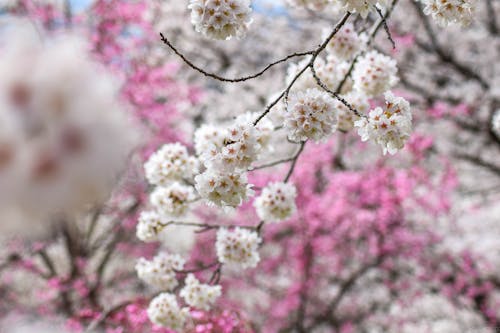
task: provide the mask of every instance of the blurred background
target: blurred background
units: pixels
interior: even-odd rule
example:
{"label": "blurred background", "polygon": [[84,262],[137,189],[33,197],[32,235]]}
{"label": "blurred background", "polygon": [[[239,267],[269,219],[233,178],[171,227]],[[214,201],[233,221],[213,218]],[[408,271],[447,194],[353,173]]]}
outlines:
{"label": "blurred background", "polygon": [[[233,84],[212,80],[193,70],[160,41],[160,31],[191,61],[203,69],[230,78],[254,73],[291,53],[314,49],[342,15],[336,5],[318,12],[300,6],[301,1],[253,0],[253,21],[245,38],[213,42],[194,30],[186,0],[0,0],[0,30],[0,332],[173,332],[150,324],[146,311],[150,299],[157,293],[139,281],[134,267],[140,257],[150,258],[160,249],[180,253],[195,266],[206,264],[213,256],[213,235],[171,225],[163,231],[159,243],[142,243],[135,237],[138,214],[150,206],[142,163],[164,143],[180,142],[193,151],[193,132],[203,124],[222,124],[246,112],[262,112],[274,96],[286,87],[287,78],[296,71],[294,60],[277,66],[253,80]],[[298,190],[297,215],[283,223],[270,225],[265,231],[259,266],[243,273],[227,270],[221,278],[224,293],[212,311],[192,311],[193,321],[185,332],[322,332],[467,333],[498,332],[500,325],[500,24],[500,1],[479,0],[470,27],[440,27],[413,1],[390,2],[393,10],[386,22],[396,48],[382,28],[374,38],[372,48],[397,60],[399,84],[392,90],[412,103],[413,133],[403,150],[394,156],[383,156],[377,144],[362,142],[354,129],[337,131],[327,143],[307,145],[291,178]],[[255,224],[257,218],[250,203],[230,213],[200,204],[191,211],[188,219],[202,223]],[[269,140],[274,149],[261,158],[260,164],[288,158],[297,150],[282,128],[282,105],[268,115],[275,129]],[[279,165],[250,173],[249,180],[258,188],[285,175],[289,168]],[[380,18],[372,13],[364,21],[357,16],[350,19],[357,31],[368,33]],[[329,69],[327,56],[322,56],[326,74],[335,83],[337,65]],[[200,272],[205,279],[213,272]],[[370,106],[381,105],[375,98]]]}

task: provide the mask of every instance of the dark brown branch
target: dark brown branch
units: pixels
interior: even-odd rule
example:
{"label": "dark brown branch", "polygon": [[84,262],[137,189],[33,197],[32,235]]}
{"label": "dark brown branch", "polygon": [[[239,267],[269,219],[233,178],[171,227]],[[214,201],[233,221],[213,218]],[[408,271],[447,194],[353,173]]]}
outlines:
{"label": "dark brown branch", "polygon": [[347,21],[351,14],[348,11],[337,24],[327,38],[318,47],[311,55],[310,61],[298,72],[285,89],[278,97],[267,106],[262,114],[255,120],[254,125],[257,125],[271,110],[283,97],[286,105],[289,92],[295,83],[305,71],[309,68],[313,66],[316,59],[319,55],[326,47],[331,40]]}
{"label": "dark brown branch", "polygon": [[10,265],[15,263],[21,260],[23,258],[17,253],[13,253],[9,254],[5,260],[5,261],[0,264],[0,272],[1,272],[5,269],[7,269]]}
{"label": "dark brown branch", "polygon": [[329,305],[326,310],[322,317],[331,318],[337,307],[340,303],[345,295],[355,284],[358,280],[360,278],[373,268],[381,264],[383,258],[379,257],[373,262],[365,265],[360,268],[356,271],[346,280],[341,284],[340,288],[338,293]]}
{"label": "dark brown branch", "polygon": [[98,328],[112,315],[129,305],[132,304],[138,300],[136,299],[132,300],[130,300],[122,302],[116,305],[104,312],[95,320],[91,323],[85,331],[87,333],[93,332],[94,330]]}
{"label": "dark brown branch", "polygon": [[285,183],[288,182],[295,168],[297,161],[305,146],[306,142],[306,141],[302,142],[301,141],[300,147],[298,151],[294,157],[292,161],[292,163],[288,172],[284,180]]}
{"label": "dark brown branch", "polygon": [[324,83],[319,77],[316,72],[313,66],[311,66],[311,71],[314,78],[317,84],[325,91],[333,97],[338,100],[343,104],[352,112],[359,117],[366,117],[366,116],[362,114],[357,110],[349,103],[342,97],[338,93],[331,90]]}
{"label": "dark brown branch", "polygon": [[286,62],[291,59],[304,56],[313,54],[315,50],[303,52],[296,52],[269,64],[263,69],[257,73],[242,77],[236,78],[227,78],[220,75],[214,73],[210,73],[201,68],[197,66],[192,62],[182,53],[160,32],[161,40],[165,44],[178,56],[190,67],[203,75],[214,79],[219,81],[226,82],[230,82],[234,83],[247,81],[258,77],[262,75],[267,71],[273,67],[279,64]]}
{"label": "dark brown branch", "polygon": [[185,274],[194,273],[206,270],[214,267],[220,264],[218,263],[220,262],[216,261],[215,262],[205,265],[203,265],[197,268],[189,269],[185,269],[177,271],[176,272],[181,274]]}
{"label": "dark brown branch", "polygon": [[[292,156],[288,158],[279,160],[265,164],[258,166],[252,167],[247,171],[252,171],[266,168],[275,166],[286,163],[293,162],[297,157],[297,152]],[[301,150],[300,146],[299,149],[300,150]]]}
{"label": "dark brown branch", "polygon": [[48,277],[50,278],[56,276],[57,274],[55,267],[51,259],[47,253],[45,249],[42,249],[38,251],[38,253],[44,264],[48,270],[49,272]]}
{"label": "dark brown branch", "polygon": [[375,6],[375,8],[380,17],[381,22],[387,35],[387,37],[391,43],[393,49],[396,49],[396,45],[393,39],[387,24],[387,21],[385,16],[379,8]]}
{"label": "dark brown branch", "polygon": [[[62,303],[60,304],[60,308],[63,312],[69,316],[71,316],[73,312],[71,299],[69,294],[67,290],[60,290],[59,292],[61,299]],[[52,260],[48,254],[45,249],[41,249],[41,250],[37,252],[40,256],[44,264],[48,268],[49,272],[48,278],[52,278],[57,276],[57,272],[54,264]]]}
{"label": "dark brown branch", "polygon": [[491,33],[495,35],[499,33],[499,29],[497,23],[495,11],[495,9],[493,5],[492,0],[485,0],[486,8],[487,8],[488,22],[488,28]]}

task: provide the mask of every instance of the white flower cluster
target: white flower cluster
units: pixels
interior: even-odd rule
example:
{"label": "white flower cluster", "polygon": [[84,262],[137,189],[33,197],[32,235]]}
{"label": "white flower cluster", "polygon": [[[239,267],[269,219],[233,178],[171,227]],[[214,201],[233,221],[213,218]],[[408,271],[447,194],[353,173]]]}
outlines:
{"label": "white flower cluster", "polygon": [[238,227],[231,230],[224,228],[220,228],[217,233],[216,244],[216,251],[219,262],[235,267],[248,268],[256,267],[260,259],[258,248],[262,240],[259,236],[257,232]]}
{"label": "white flower cluster", "polygon": [[354,13],[357,13],[364,18],[366,18],[370,12],[375,8],[375,6],[383,7],[387,5],[387,0],[338,0],[338,1],[344,10]]}
{"label": "white flower cluster", "polygon": [[154,242],[158,241],[158,236],[165,226],[167,222],[164,216],[155,211],[142,211],[139,217],[137,226],[136,227],[136,235],[141,241],[146,242]]}
{"label": "white flower cluster", "polygon": [[171,144],[166,144],[159,149],[159,150],[152,154],[144,166],[146,178],[152,185],[166,186],[175,181],[191,180],[198,170],[198,162],[196,158],[189,155],[186,147],[185,147],[179,143],[175,143]]}
{"label": "white flower cluster", "polygon": [[289,183],[275,182],[267,185],[262,191],[261,195],[255,200],[254,204],[257,214],[262,221],[269,222],[276,222],[284,220],[290,217],[296,210],[295,199],[297,194],[295,186]]}
{"label": "white flower cluster", "polygon": [[[255,127],[254,125],[255,130],[254,134],[257,142],[259,146],[257,146],[258,152],[258,158],[263,151],[271,151],[274,149],[270,144],[272,134],[274,130],[274,126],[272,121],[268,117],[261,119],[259,123]],[[237,122],[242,122],[246,124],[252,124],[257,118],[260,114],[257,112],[246,112],[236,118]]]}
{"label": "white flower cluster", "polygon": [[300,91],[291,93],[289,99],[289,108],[287,112],[284,125],[288,132],[289,140],[300,141],[311,139],[317,142],[327,139],[336,129],[338,118],[337,110],[334,107],[334,100],[325,92],[315,89],[308,89],[305,91]]}
{"label": "white flower cluster", "polygon": [[201,156],[214,147],[222,147],[224,143],[225,132],[224,129],[214,125],[204,124],[197,129],[194,134],[194,143],[196,154],[199,156]]}
{"label": "white flower cluster", "polygon": [[256,126],[252,125],[258,115],[252,113],[245,113],[234,120],[229,126],[222,128],[211,125],[201,126],[194,134],[195,148],[206,169],[203,173],[195,177],[196,188],[201,197],[207,200],[209,204],[220,206],[236,207],[253,195],[251,188],[247,181],[246,171],[250,168],[252,163],[257,160],[262,152],[269,149],[269,143],[274,126],[269,119],[264,119]]}
{"label": "white flower cluster", "polygon": [[[326,51],[330,54],[341,60],[348,60],[355,56],[365,45],[367,38],[366,34],[358,34],[355,29],[352,23],[346,23],[335,35],[330,41],[327,45]],[[323,32],[323,38],[327,38],[331,31],[326,28]]]}
{"label": "white flower cluster", "polygon": [[384,108],[378,107],[370,111],[368,119],[363,118],[355,122],[355,126],[358,127],[358,133],[363,141],[370,139],[382,146],[384,154],[388,153],[394,154],[399,150],[403,148],[405,143],[409,138],[412,130],[412,117],[409,104],[404,98],[395,96],[390,92],[385,93],[386,105]]}
{"label": "white flower cluster", "polygon": [[179,143],[165,144],[147,160],[144,166],[146,177],[151,184],[156,186],[150,195],[150,202],[153,210],[141,212],[136,229],[136,234],[139,239],[145,242],[155,242],[163,240],[166,235],[163,231],[167,225],[172,224],[188,214],[190,205],[197,201],[198,197],[193,185],[194,177],[199,171],[199,163],[197,158],[189,155],[187,148]]}
{"label": "white flower cluster", "polygon": [[[343,61],[337,58],[333,55],[329,55],[325,60],[321,58],[317,58],[315,62],[314,67],[317,75],[326,86],[332,91],[336,91],[338,86],[348,72],[351,65],[347,61]],[[321,89],[309,69],[297,79],[292,87],[292,91],[302,91],[314,88]],[[294,80],[296,76],[310,60],[309,59],[305,59],[297,63],[292,63],[287,67],[286,85],[290,84]],[[352,87],[352,80],[349,78],[343,86],[342,93],[349,91]]]}
{"label": "white flower cluster", "polygon": [[[346,132],[353,129],[355,123],[359,121],[362,128],[359,132],[366,141],[369,137],[386,147],[392,153],[401,148],[407,140],[411,130],[411,114],[391,118],[389,123],[397,121],[397,131],[394,125],[389,130],[385,130],[385,123],[379,128],[366,119],[360,119],[360,116],[339,99],[333,99],[316,81],[309,69],[297,78],[297,76],[311,59],[305,59],[300,62],[289,66],[287,72],[286,83],[296,82],[292,87],[288,104],[288,110],[284,114],[283,123],[289,134],[289,139],[297,141],[311,139],[317,142],[325,139],[337,129]],[[366,46],[367,38],[366,34],[357,34],[352,24],[346,24],[332,39],[327,46],[327,55],[326,60],[320,57],[315,60],[314,67],[318,77],[326,87],[332,91],[339,91],[341,98],[361,115],[366,114],[370,107],[369,98],[378,97],[387,92],[398,83],[397,68],[395,60],[374,50],[361,54]],[[351,76],[347,76],[351,67],[350,63],[355,56],[359,57],[355,64]],[[374,118],[379,110],[372,110],[372,114]],[[376,136],[374,127],[378,128]],[[406,110],[406,106],[401,107]]]}
{"label": "white flower cluster", "polygon": [[[11,226],[7,223],[2,224],[2,228],[13,228],[5,232],[32,232],[37,228],[44,229],[44,221],[52,219],[54,214],[73,214],[85,211],[93,205],[100,204],[109,198],[110,193],[127,164],[129,155],[138,141],[138,133],[127,117],[125,108],[118,100],[119,85],[108,72],[92,61],[87,45],[76,36],[62,35],[54,38],[39,35],[44,33],[35,29],[32,24],[23,21],[4,19],[1,24],[0,43],[2,47],[0,53],[0,196],[0,212],[6,212],[6,208],[14,210],[21,215],[20,223]],[[26,227],[25,222],[36,221],[31,227]]]}
{"label": "white flower cluster", "polygon": [[[338,111],[338,122],[337,129],[346,132],[351,130],[354,126],[355,121],[359,120],[360,118],[348,108],[345,104],[338,100],[335,100],[335,107]],[[370,106],[367,99],[363,94],[353,91],[352,91],[347,94],[343,96],[344,98],[351,106],[362,114],[366,114],[369,110]]]}
{"label": "white flower cluster", "polygon": [[177,331],[182,331],[189,315],[189,308],[180,308],[175,296],[175,295],[168,293],[161,293],[152,300],[147,310],[148,316],[153,323]]}
{"label": "white flower cluster", "polygon": [[247,181],[247,177],[245,173],[227,173],[218,171],[211,169],[207,169],[205,172],[195,177],[196,188],[201,197],[205,198],[208,203],[222,207],[228,206],[231,207],[236,207],[253,195],[253,191]]}
{"label": "white flower cluster", "polygon": [[[347,61],[342,60],[331,54],[327,56],[326,61],[323,61],[322,59],[315,64],[316,73],[323,83],[332,91],[336,91],[338,87],[349,71],[350,63]],[[341,93],[346,93],[352,89],[353,83],[351,78],[348,78],[345,82],[342,88]],[[318,88],[316,81],[314,81],[315,85],[314,86]]]}
{"label": "white flower cluster", "polygon": [[139,278],[148,284],[161,290],[170,291],[177,287],[178,283],[175,272],[183,269],[185,261],[182,257],[177,254],[171,254],[163,252],[158,254],[150,261],[144,258],[140,258],[136,266],[136,270]]}
{"label": "white flower cluster", "polygon": [[257,138],[257,130],[250,121],[248,122],[238,117],[231,125],[224,130],[222,145],[212,144],[206,151],[202,153],[201,158],[205,166],[209,169],[215,169],[227,172],[242,171],[246,171],[252,163],[257,159],[260,148]]}
{"label": "white flower cluster", "polygon": [[250,0],[190,0],[188,7],[191,11],[191,21],[197,31],[210,38],[222,40],[229,39],[233,37],[241,38],[244,37],[252,20],[250,16],[252,10],[250,4]]}
{"label": "white flower cluster", "polygon": [[158,187],[151,193],[150,198],[151,203],[156,210],[164,215],[178,217],[186,214],[189,205],[196,197],[194,190],[192,186],[187,186],[176,182],[164,187]]}
{"label": "white flower cluster", "polygon": [[397,84],[399,80],[397,76],[397,68],[395,60],[376,51],[374,50],[368,52],[358,59],[352,74],[354,85],[354,89],[365,94],[369,97],[380,95],[387,91]]}
{"label": "white flower cluster", "polygon": [[462,26],[466,26],[470,24],[475,11],[477,0],[421,0],[425,4],[424,13],[433,17],[440,26],[445,27],[451,24],[458,24]]}
{"label": "white flower cluster", "polygon": [[287,0],[288,4],[294,7],[304,8],[309,10],[318,11],[322,11],[329,8],[335,11],[342,10],[360,14],[365,19],[371,11],[374,10],[375,6],[387,6],[387,0]]}
{"label": "white flower cluster", "polygon": [[218,285],[214,285],[202,284],[200,282],[193,274],[189,274],[185,280],[185,286],[180,292],[180,296],[184,298],[185,302],[189,305],[195,308],[203,310],[208,311],[213,304],[215,304],[216,300],[220,297],[221,293],[222,287]]}

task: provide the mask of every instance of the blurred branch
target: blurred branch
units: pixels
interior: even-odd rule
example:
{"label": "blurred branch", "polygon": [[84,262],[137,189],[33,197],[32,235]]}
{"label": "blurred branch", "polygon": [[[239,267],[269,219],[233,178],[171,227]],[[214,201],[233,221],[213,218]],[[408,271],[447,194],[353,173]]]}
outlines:
{"label": "blurred branch", "polygon": [[500,166],[498,166],[490,162],[484,160],[479,157],[465,154],[455,154],[454,156],[458,158],[469,162],[482,167],[498,175],[500,175]]}
{"label": "blurred branch", "polygon": [[49,256],[45,249],[42,249],[37,252],[39,255],[42,261],[48,270],[47,278],[50,278],[56,276],[57,274],[54,263],[53,262]]}
{"label": "blurred branch", "polygon": [[95,320],[89,325],[85,331],[87,333],[93,332],[94,330],[98,328],[111,316],[129,305],[134,303],[138,301],[138,299],[134,299],[132,300],[128,300],[120,303],[112,307],[104,312]]}
{"label": "blurred branch", "polygon": [[5,269],[6,269],[12,264],[17,262],[21,260],[23,258],[17,253],[13,253],[9,254],[5,260],[5,261],[0,264],[0,272],[1,272]]}
{"label": "blurred branch", "polygon": [[497,23],[495,9],[492,0],[485,0],[485,2],[487,10],[486,10],[488,17],[488,28],[491,33],[495,35],[499,34],[499,29]]}
{"label": "blurred branch", "polygon": [[441,61],[449,65],[454,69],[465,77],[473,79],[479,83],[483,89],[489,89],[489,85],[484,78],[467,66],[457,61],[452,53],[445,51],[438,41],[435,33],[433,30],[428,17],[424,14],[420,4],[416,1],[410,1],[413,5],[423,25],[429,39],[431,43],[431,47],[425,44],[418,40],[415,41],[419,47],[425,51],[430,52],[435,52]]}

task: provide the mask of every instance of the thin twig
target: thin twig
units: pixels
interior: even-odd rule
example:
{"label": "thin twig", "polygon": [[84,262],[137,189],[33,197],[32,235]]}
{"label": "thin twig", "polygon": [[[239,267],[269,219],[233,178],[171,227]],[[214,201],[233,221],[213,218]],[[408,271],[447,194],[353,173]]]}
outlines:
{"label": "thin twig", "polygon": [[252,171],[266,168],[275,166],[286,163],[291,162],[296,158],[297,153],[296,153],[291,156],[291,157],[279,160],[265,164],[258,166],[252,167],[247,171]]}
{"label": "thin twig", "polygon": [[[378,22],[374,26],[370,33],[368,41],[366,46],[370,46],[374,40],[375,37],[380,29],[384,24],[384,23],[390,16],[399,0],[394,0],[389,8],[383,17],[379,18]],[[340,93],[345,84],[350,76],[359,58],[363,53],[364,52],[358,53],[352,61],[348,70],[344,77],[335,90],[336,93]]]}
{"label": "thin twig", "polygon": [[307,141],[303,141],[302,143],[301,141],[300,147],[298,151],[294,157],[292,163],[288,172],[284,180],[285,183],[288,182],[295,168],[297,161],[305,146],[306,142]]}
{"label": "thin twig", "polygon": [[288,95],[291,89],[295,83],[302,75],[307,69],[313,67],[315,61],[319,55],[326,47],[331,40],[338,32],[347,21],[351,14],[352,13],[347,12],[340,20],[326,39],[318,47],[311,55],[311,59],[295,76],[290,82],[283,92],[272,102],[268,105],[262,114],[255,120],[254,125],[257,125],[270,111],[283,97],[286,103]]}
{"label": "thin twig", "polygon": [[381,21],[388,38],[392,45],[393,49],[396,49],[396,45],[393,39],[387,24],[386,18],[385,16],[379,8],[375,6],[375,8],[380,17]]}
{"label": "thin twig", "polygon": [[495,9],[493,5],[492,0],[487,0],[485,1],[487,10],[488,18],[488,28],[491,33],[495,35],[499,33],[499,29],[497,23]]}
{"label": "thin twig", "polygon": [[311,67],[311,71],[314,78],[317,84],[325,91],[333,97],[340,101],[343,104],[352,112],[357,116],[361,118],[366,116],[362,114],[357,110],[355,108],[336,92],[333,91],[329,89],[319,77],[316,72],[314,68],[315,67]]}
{"label": "thin twig", "polygon": [[230,82],[234,83],[247,81],[258,77],[262,75],[267,71],[273,67],[279,64],[286,62],[291,59],[304,56],[313,54],[314,50],[303,52],[299,52],[293,53],[287,56],[276,61],[271,63],[264,68],[260,71],[254,74],[237,78],[229,78],[213,73],[208,72],[196,65],[192,62],[182,53],[160,32],[161,40],[165,44],[191,68],[206,76],[222,82]]}
{"label": "thin twig", "polygon": [[209,269],[218,265],[220,264],[218,263],[220,262],[216,261],[212,263],[207,265],[203,265],[197,268],[190,269],[176,270],[175,273],[186,274],[198,272]]}

